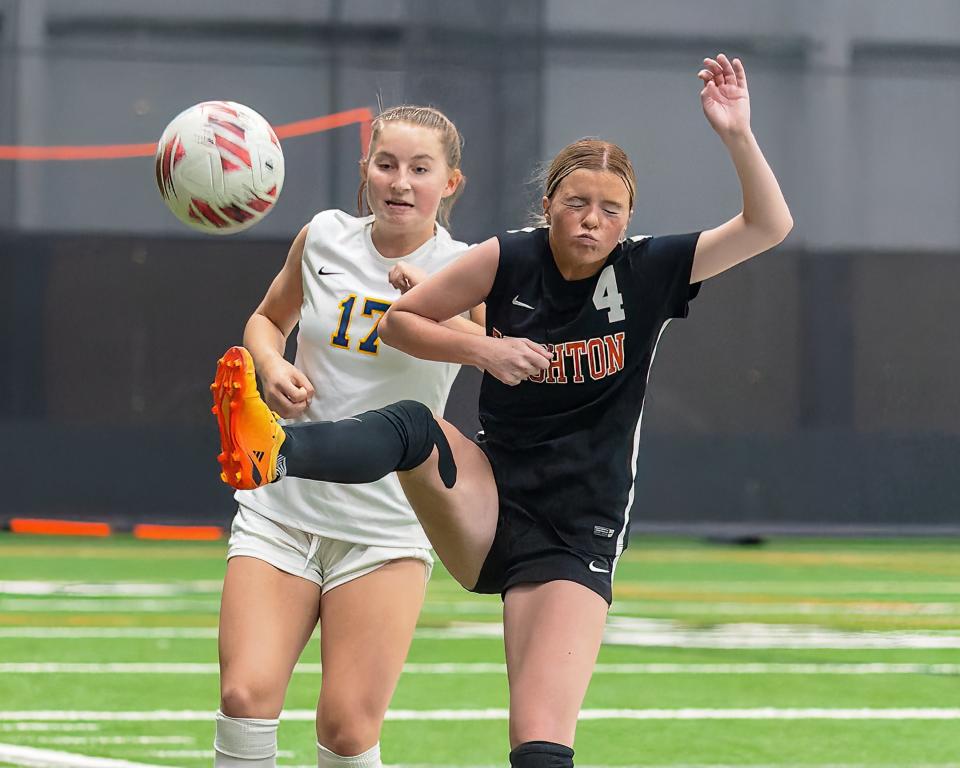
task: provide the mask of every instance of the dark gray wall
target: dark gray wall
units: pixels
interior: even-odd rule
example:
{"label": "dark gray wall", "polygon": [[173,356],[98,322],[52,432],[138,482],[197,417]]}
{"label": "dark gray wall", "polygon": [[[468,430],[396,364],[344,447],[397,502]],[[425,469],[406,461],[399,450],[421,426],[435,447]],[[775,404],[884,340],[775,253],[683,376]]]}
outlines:
{"label": "dark gray wall", "polygon": [[[673,322],[663,337],[652,375],[641,441],[636,526],[655,529],[955,531],[960,498],[953,472],[960,461],[960,417],[956,393],[960,356],[947,317],[960,265],[954,254],[811,254],[784,247],[768,257],[709,281],[693,305],[690,319]],[[217,445],[208,389],[217,355],[240,338],[244,321],[283,259],[284,242],[275,241],[73,235],[19,235],[0,236],[0,272],[9,278],[0,287],[0,443],[9,479],[0,516],[66,514],[126,519],[227,520],[233,506],[217,476]],[[457,386],[447,414],[468,434],[475,428],[476,373],[470,373]]]}

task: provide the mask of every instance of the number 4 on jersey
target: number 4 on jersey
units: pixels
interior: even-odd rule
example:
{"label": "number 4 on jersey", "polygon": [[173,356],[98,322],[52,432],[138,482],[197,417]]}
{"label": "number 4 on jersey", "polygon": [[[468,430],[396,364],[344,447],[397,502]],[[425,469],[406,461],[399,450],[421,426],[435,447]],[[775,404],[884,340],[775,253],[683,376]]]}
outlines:
{"label": "number 4 on jersey", "polygon": [[613,265],[607,265],[600,274],[593,297],[594,306],[599,310],[607,310],[609,323],[622,321],[626,318],[623,308],[623,300],[617,286],[616,277]]}

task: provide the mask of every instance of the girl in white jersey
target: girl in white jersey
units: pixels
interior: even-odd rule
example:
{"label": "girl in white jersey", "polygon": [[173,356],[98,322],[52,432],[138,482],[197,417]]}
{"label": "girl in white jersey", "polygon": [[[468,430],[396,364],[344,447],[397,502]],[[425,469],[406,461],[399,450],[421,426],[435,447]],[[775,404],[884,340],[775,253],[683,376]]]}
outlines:
{"label": "girl in white jersey", "polygon": [[[236,493],[239,509],[232,527],[220,617],[221,704],[217,717],[215,767],[255,768],[276,765],[277,720],[295,664],[319,620],[321,627],[322,685],[317,709],[318,766],[380,767],[379,738],[382,721],[409,648],[432,564],[429,543],[393,474],[370,484],[340,485],[301,480]],[[366,205],[371,214],[359,219],[337,210],[320,212],[298,233],[283,267],[245,328],[244,343],[251,353],[269,406],[291,422],[336,420],[404,398],[421,401],[440,415],[459,366],[413,358],[378,342],[377,323],[394,298],[453,260],[467,248],[442,228],[464,183],[460,167],[461,139],[454,125],[439,110],[405,106],[384,111],[373,123],[370,151],[361,164],[360,211]],[[482,306],[465,318],[453,318],[451,326],[469,333],[484,334]],[[295,365],[282,358],[287,336],[300,323]]]}

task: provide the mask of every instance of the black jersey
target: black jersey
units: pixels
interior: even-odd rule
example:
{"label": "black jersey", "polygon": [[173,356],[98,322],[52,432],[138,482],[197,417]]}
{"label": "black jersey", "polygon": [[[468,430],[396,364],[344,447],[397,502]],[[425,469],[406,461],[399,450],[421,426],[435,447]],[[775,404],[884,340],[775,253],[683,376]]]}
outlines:
{"label": "black jersey", "polygon": [[594,277],[567,282],[560,273],[549,246],[548,229],[539,227],[500,235],[500,263],[486,303],[487,335],[529,338],[553,350],[553,360],[549,369],[512,388],[485,373],[481,388],[479,409],[484,435],[483,448],[490,458],[500,495],[501,515],[511,518],[514,529],[527,523],[550,530],[558,544],[583,552],[598,553],[616,559],[626,545],[633,498],[639,430],[648,373],[661,332],[670,319],[687,316],[689,302],[698,292],[700,284],[689,284],[698,233],[660,237],[635,237],[617,246]]}

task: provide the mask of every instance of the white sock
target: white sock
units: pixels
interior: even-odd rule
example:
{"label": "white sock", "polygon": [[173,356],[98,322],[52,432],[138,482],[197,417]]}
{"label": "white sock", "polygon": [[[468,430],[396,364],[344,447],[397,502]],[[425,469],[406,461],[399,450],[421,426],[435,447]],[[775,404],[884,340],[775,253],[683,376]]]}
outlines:
{"label": "white sock", "polygon": [[318,768],[383,768],[380,759],[380,747],[379,742],[366,751],[356,756],[340,756],[328,749],[318,742],[317,747],[317,754]]}
{"label": "white sock", "polygon": [[276,764],[278,719],[231,718],[218,711],[216,717],[215,757],[214,768],[275,768]]}

